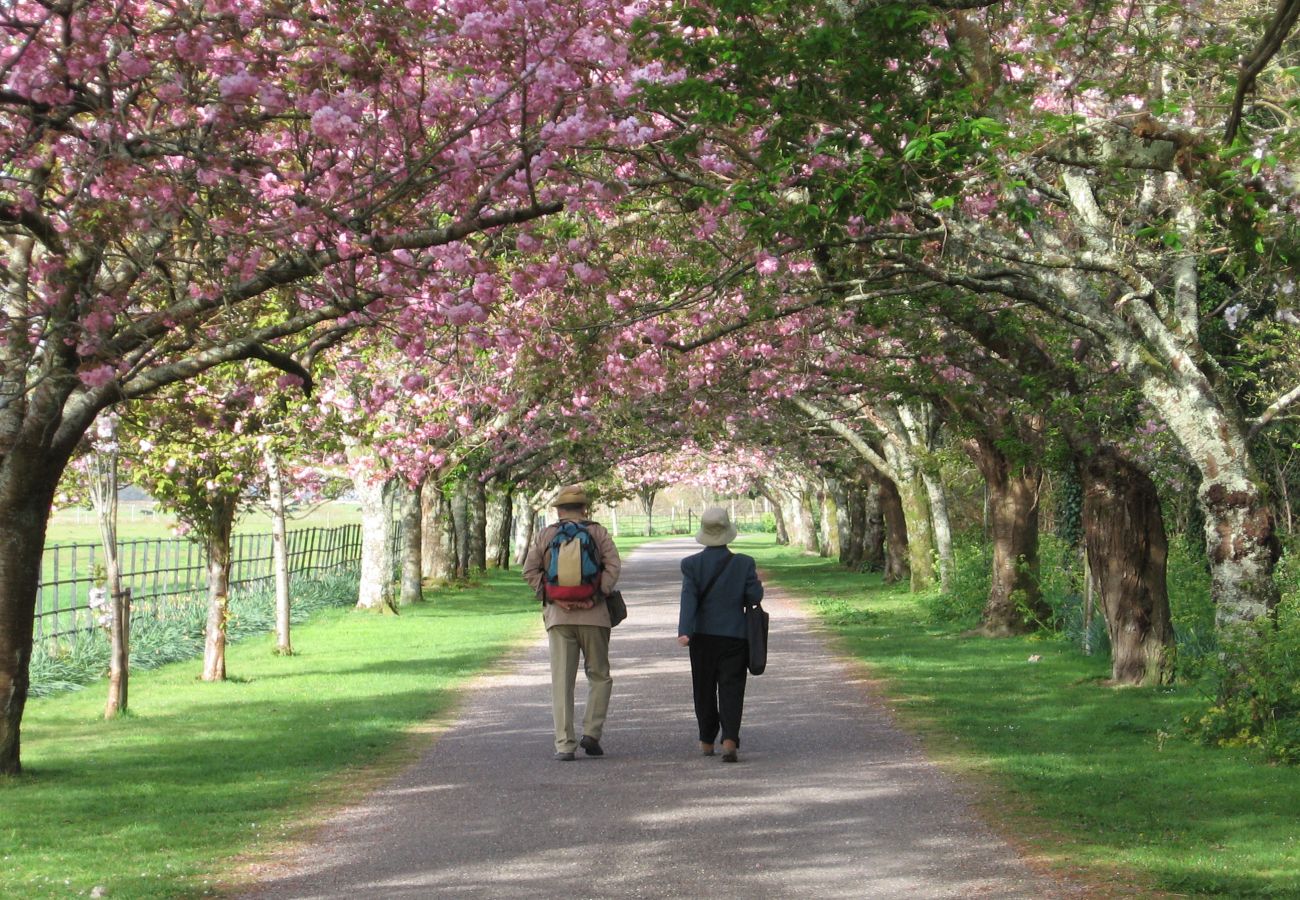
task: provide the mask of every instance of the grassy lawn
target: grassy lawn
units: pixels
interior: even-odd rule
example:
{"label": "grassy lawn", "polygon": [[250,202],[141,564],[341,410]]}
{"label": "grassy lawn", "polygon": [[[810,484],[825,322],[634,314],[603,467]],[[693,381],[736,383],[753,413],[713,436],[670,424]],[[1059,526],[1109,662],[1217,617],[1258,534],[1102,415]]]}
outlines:
{"label": "grassy lawn", "polygon": [[1196,708],[1200,698],[1194,686],[1115,690],[1101,684],[1109,673],[1109,660],[1085,657],[1063,641],[1038,638],[988,640],[925,624],[918,602],[901,589],[883,586],[877,576],[848,574],[832,562],[774,546],[768,538],[742,538],[737,547],[757,557],[770,582],[811,601],[847,653],[862,660],[881,684],[902,724],[921,737],[931,755],[950,769],[976,780],[984,813],[1020,841],[1062,867],[1119,889],[1131,879],[1150,893],[1214,897],[1300,897],[1300,770],[1269,766],[1247,751],[1207,749],[1181,737],[1181,721]]}
{"label": "grassy lawn", "polygon": [[[152,502],[126,501],[119,504],[118,541],[170,538],[176,537],[176,521],[174,517],[156,508]],[[46,547],[58,544],[100,543],[97,519],[92,509],[64,508],[52,514],[47,531]],[[337,501],[302,510],[290,516],[287,525],[289,530],[311,527],[332,528],[361,522],[359,504]],[[240,514],[235,523],[235,534],[270,534],[271,518],[261,510],[250,510]]]}
{"label": "grassy lawn", "polygon": [[228,651],[229,683],[207,685],[198,681],[199,661],[181,662],[131,678],[131,716],[109,723],[102,721],[103,686],[29,702],[23,725],[24,775],[0,782],[0,897],[82,897],[102,885],[109,897],[170,898],[202,895],[228,874],[232,858],[255,859],[296,836],[326,808],[356,796],[426,745],[428,724],[452,712],[458,687],[540,627],[536,607],[517,570],[488,573],[476,587],[428,592],[431,601],[392,617],[330,610],[294,630],[295,657],[274,656],[269,636],[235,644]]}

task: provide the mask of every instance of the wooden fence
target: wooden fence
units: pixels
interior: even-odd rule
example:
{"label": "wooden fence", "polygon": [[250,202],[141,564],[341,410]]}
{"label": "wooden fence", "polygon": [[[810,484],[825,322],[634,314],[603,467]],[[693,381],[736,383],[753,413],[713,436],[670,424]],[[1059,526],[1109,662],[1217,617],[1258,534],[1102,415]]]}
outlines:
{"label": "wooden fence", "polygon": [[[117,547],[122,586],[131,590],[133,615],[166,617],[192,605],[192,598],[206,591],[206,555],[202,547],[182,537],[121,541]],[[39,641],[95,627],[95,615],[89,607],[89,590],[102,586],[96,571],[103,563],[103,548],[98,542],[49,546],[42,556],[41,582],[38,586],[34,636]],[[352,524],[334,528],[312,527],[290,531],[287,535],[290,575],[339,569],[360,562],[361,525]],[[232,539],[231,588],[249,588],[273,580],[272,534],[236,534]]]}

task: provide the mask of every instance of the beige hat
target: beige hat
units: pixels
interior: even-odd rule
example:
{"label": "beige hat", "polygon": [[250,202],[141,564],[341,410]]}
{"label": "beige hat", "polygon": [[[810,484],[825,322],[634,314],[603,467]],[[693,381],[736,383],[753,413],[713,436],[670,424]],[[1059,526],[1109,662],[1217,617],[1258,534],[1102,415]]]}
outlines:
{"label": "beige hat", "polygon": [[589,506],[589,499],[582,484],[564,486],[551,504],[556,507],[574,505]]}
{"label": "beige hat", "polygon": [[719,507],[710,507],[703,512],[700,519],[700,529],[695,538],[698,543],[707,546],[724,546],[736,538],[737,532],[735,526],[731,523],[726,509]]}

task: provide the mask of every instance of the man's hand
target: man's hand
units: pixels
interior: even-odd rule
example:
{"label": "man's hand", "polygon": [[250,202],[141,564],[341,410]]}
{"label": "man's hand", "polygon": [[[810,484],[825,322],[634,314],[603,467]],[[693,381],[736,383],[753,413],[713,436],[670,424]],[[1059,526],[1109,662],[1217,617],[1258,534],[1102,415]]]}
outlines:
{"label": "man's hand", "polygon": [[689,636],[685,635],[680,635],[676,638],[679,644],[684,647],[689,645],[690,641]]}

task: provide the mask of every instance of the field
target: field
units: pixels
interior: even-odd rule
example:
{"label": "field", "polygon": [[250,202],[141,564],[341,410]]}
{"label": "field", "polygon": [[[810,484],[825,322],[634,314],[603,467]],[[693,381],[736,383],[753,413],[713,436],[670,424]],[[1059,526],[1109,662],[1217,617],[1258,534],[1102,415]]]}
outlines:
{"label": "field", "polygon": [[[120,541],[177,537],[178,533],[176,519],[160,510],[150,501],[124,501],[119,504],[118,536]],[[97,518],[91,509],[69,508],[57,511],[50,519],[45,546],[100,542]],[[289,528],[316,527],[333,527],[361,522],[359,504],[336,501],[304,509],[290,515]],[[244,534],[269,533],[271,529],[271,518],[262,511],[250,511],[240,516],[235,523],[235,532]]]}

